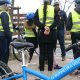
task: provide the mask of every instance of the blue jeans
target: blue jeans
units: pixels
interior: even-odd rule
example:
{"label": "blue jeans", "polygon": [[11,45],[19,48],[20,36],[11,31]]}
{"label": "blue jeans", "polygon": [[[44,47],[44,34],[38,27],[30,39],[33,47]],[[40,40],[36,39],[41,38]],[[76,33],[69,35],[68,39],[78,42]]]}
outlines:
{"label": "blue jeans", "polygon": [[63,58],[66,54],[65,53],[65,43],[64,34],[64,30],[58,30],[57,33],[57,39],[59,42],[62,54],[61,55]]}

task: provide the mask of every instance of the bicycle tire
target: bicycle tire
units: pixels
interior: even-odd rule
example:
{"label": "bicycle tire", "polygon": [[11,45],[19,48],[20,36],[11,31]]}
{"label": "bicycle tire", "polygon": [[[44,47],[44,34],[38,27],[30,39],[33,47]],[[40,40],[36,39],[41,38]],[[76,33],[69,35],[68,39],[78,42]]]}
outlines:
{"label": "bicycle tire", "polygon": [[12,73],[12,70],[8,67],[10,66],[7,66],[4,62],[0,61],[0,76],[6,75],[7,74]]}
{"label": "bicycle tire", "polygon": [[[17,49],[13,48],[13,54],[14,56],[18,61],[22,62],[21,53],[18,52]],[[15,52],[15,50],[16,50],[16,51]]]}
{"label": "bicycle tire", "polygon": [[[21,52],[17,52],[19,51],[13,47],[12,49],[14,57],[19,61],[22,62],[22,56]],[[14,41],[21,42],[25,41],[24,40],[20,39],[14,39]],[[26,53],[28,54],[25,54],[26,59],[29,59],[28,57],[29,57],[28,53],[29,54],[28,50]],[[26,60],[26,61],[27,61],[28,60]]]}
{"label": "bicycle tire", "polygon": [[[17,51],[18,50],[13,47],[12,50],[14,56],[18,61],[22,62],[22,60],[21,56],[23,56]],[[23,40],[21,38],[21,40],[16,38],[12,41],[16,42],[15,41],[19,42]]]}
{"label": "bicycle tire", "polygon": [[[21,52],[17,52],[19,51],[13,47],[12,46],[12,51],[14,56],[18,61],[22,62],[22,56]],[[26,49],[25,52],[26,50],[25,57],[27,63],[29,59],[29,49],[27,47]],[[14,41],[23,42],[25,40],[19,39],[14,39]],[[38,55],[39,55],[36,50],[34,52]]]}

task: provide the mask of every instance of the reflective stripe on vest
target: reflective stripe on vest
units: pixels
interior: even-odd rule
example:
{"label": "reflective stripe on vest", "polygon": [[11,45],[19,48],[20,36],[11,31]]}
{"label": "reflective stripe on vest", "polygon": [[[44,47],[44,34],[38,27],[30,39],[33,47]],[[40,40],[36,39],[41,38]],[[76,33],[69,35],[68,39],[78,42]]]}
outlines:
{"label": "reflective stripe on vest", "polygon": [[[13,26],[11,20],[11,18],[8,12],[5,12],[8,14],[9,18],[9,23],[10,31],[13,32]],[[1,17],[0,19],[0,31],[4,31],[4,30],[2,26]],[[2,13],[1,11],[0,14]]]}
{"label": "reflective stripe on vest", "polygon": [[25,33],[24,37],[35,37],[35,35],[33,31],[29,29],[25,29]]}
{"label": "reflective stripe on vest", "polygon": [[[47,5],[47,11],[45,24],[47,26],[53,25],[52,24],[54,21],[54,7],[50,5]],[[39,19],[40,22],[43,23],[43,19],[44,15],[43,11],[44,5],[42,5],[39,9],[38,11]]]}
{"label": "reflective stripe on vest", "polygon": [[76,11],[72,11],[72,19],[73,25],[71,31],[72,32],[79,32],[80,30],[80,16]]}

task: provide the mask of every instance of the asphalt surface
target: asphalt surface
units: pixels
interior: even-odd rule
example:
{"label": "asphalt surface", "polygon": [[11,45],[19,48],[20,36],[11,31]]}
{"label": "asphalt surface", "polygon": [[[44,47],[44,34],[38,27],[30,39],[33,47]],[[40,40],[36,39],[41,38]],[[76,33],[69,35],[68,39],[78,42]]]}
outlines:
{"label": "asphalt surface", "polygon": [[[64,61],[62,61],[61,54],[61,52],[59,48],[57,48],[55,55],[57,63],[59,64],[57,65],[63,66],[67,64],[68,63],[73,60],[73,56],[72,51],[66,52],[66,60]],[[10,68],[11,68],[13,72],[19,73],[23,72],[21,71],[22,69],[21,68],[22,62],[20,62],[15,59],[10,59],[8,64]],[[27,67],[37,71],[39,71],[38,66],[39,66],[39,62],[38,64],[39,60],[38,62],[39,56],[35,54],[34,55],[32,59],[32,62],[30,63],[35,63],[37,64],[29,65]],[[74,73],[68,75],[62,79],[60,80],[80,80],[80,76],[79,75],[75,76]],[[28,75],[28,80],[34,80],[38,77],[33,76],[29,74]],[[45,75],[47,72],[47,67],[45,67]],[[53,69],[53,74],[58,70]],[[21,79],[20,79],[18,80],[23,80]],[[27,61],[26,64],[27,66]]]}

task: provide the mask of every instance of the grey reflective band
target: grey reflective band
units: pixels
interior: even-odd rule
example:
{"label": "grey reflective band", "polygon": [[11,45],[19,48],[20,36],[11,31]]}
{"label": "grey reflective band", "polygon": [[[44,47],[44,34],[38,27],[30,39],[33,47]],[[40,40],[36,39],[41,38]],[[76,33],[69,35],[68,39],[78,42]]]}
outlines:
{"label": "grey reflective band", "polygon": [[[49,20],[53,20],[55,19],[51,17],[47,17],[46,20],[48,19]],[[44,18],[39,18],[40,21],[44,20],[42,19]]]}
{"label": "grey reflective band", "polygon": [[10,21],[9,24],[12,24]]}
{"label": "grey reflective band", "polygon": [[80,24],[80,22],[73,22],[73,24]]}
{"label": "grey reflective band", "polygon": [[46,22],[46,24],[50,24],[54,21],[48,21],[50,22]]}
{"label": "grey reflective band", "polygon": [[71,29],[80,30],[79,26],[78,28],[74,27]]}
{"label": "grey reflective band", "polygon": [[10,28],[11,29],[13,29],[12,25]]}

